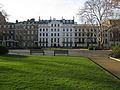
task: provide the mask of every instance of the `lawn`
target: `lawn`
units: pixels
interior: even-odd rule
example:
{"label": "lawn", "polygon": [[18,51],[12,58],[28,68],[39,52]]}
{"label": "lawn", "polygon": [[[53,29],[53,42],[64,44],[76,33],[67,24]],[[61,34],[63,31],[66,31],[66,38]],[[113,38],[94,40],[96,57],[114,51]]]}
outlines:
{"label": "lawn", "polygon": [[106,72],[98,66],[93,63],[88,59],[84,57],[80,57],[60,56],[27,56],[13,55],[15,56],[10,55],[6,56],[0,56],[0,90],[89,90],[120,90],[120,81],[112,76],[108,73]]}

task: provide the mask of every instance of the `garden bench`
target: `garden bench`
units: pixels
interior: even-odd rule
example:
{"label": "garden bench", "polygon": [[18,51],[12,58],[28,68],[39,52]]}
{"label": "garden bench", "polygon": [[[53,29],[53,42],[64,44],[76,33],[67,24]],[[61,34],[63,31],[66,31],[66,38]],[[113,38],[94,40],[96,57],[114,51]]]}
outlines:
{"label": "garden bench", "polygon": [[42,53],[44,56],[45,54],[44,50],[38,49],[30,49],[30,53],[32,56],[32,53]]}
{"label": "garden bench", "polygon": [[54,50],[54,56],[57,54],[64,54],[68,55],[68,50]]}

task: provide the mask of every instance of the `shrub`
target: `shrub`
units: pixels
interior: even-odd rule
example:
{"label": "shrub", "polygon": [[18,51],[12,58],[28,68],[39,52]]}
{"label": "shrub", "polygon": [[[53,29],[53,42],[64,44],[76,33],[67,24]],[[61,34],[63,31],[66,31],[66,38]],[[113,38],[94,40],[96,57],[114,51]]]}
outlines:
{"label": "shrub", "polygon": [[90,50],[102,50],[98,47],[94,46],[91,46],[87,48]]}
{"label": "shrub", "polygon": [[89,46],[88,49],[90,50],[94,50],[94,47],[93,46]]}
{"label": "shrub", "polygon": [[111,53],[112,57],[119,58],[120,58],[120,45],[117,45],[113,47],[112,50],[112,55]]}
{"label": "shrub", "polygon": [[4,46],[0,46],[0,55],[3,55],[8,54],[8,49]]}

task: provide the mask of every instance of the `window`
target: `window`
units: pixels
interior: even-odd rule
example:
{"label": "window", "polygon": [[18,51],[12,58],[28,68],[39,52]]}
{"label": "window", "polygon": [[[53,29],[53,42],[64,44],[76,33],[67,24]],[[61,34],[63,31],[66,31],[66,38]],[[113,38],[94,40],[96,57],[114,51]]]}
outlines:
{"label": "window", "polygon": [[105,34],[105,37],[107,37],[107,34]]}
{"label": "window", "polygon": [[96,32],[96,29],[93,30]]}
{"label": "window", "polygon": [[45,33],[43,33],[43,36],[45,36]]}
{"label": "window", "polygon": [[56,42],[56,38],[54,38],[54,42]]}
{"label": "window", "polygon": [[68,32],[67,35],[68,36],[69,36]]}
{"label": "window", "polygon": [[77,36],[77,33],[75,33],[75,36]]}
{"label": "window", "polygon": [[34,34],[34,31],[31,31],[31,34]]}
{"label": "window", "polygon": [[59,32],[58,35],[59,37]]}
{"label": "window", "polygon": [[31,37],[32,41],[34,38],[32,35]]}
{"label": "window", "polygon": [[60,26],[58,23],[58,28]]}
{"label": "window", "polygon": [[84,33],[82,33],[82,36],[84,36]]}
{"label": "window", "polygon": [[91,33],[91,36],[93,36],[93,33]]}
{"label": "window", "polygon": [[106,40],[105,38],[105,44],[109,43],[108,42],[107,38]]}
{"label": "window", "polygon": [[48,33],[46,33],[46,36],[48,36]]}
{"label": "window", "polygon": [[43,42],[45,42],[45,39],[43,37]]}
{"label": "window", "polygon": [[68,28],[67,31],[68,33]]}
{"label": "window", "polygon": [[28,31],[27,34],[30,34],[30,31]]}
{"label": "window", "polygon": [[43,29],[43,33],[45,30],[46,29]]}
{"label": "window", "polygon": [[54,29],[54,32],[56,32],[56,29]]}
{"label": "window", "polygon": [[54,36],[56,36],[56,33],[54,33]]}
{"label": "window", "polygon": [[82,38],[82,42],[84,42],[84,38]]}
{"label": "window", "polygon": [[6,25],[4,25],[4,28],[6,28]]}
{"label": "window", "polygon": [[51,27],[53,27],[53,24],[51,24]]}
{"label": "window", "polygon": [[91,29],[91,32],[93,32],[93,29]]}
{"label": "window", "polygon": [[58,44],[59,42],[59,37],[58,39]]}
{"label": "window", "polygon": [[84,32],[84,29],[82,29],[82,32]]}
{"label": "window", "polygon": [[68,42],[68,38],[67,37],[66,42]]}
{"label": "window", "polygon": [[51,36],[53,36],[53,33],[51,33]]}
{"label": "window", "polygon": [[12,33],[13,33],[13,31],[9,32]]}
{"label": "window", "polygon": [[29,36],[27,36],[27,40],[29,40]]}

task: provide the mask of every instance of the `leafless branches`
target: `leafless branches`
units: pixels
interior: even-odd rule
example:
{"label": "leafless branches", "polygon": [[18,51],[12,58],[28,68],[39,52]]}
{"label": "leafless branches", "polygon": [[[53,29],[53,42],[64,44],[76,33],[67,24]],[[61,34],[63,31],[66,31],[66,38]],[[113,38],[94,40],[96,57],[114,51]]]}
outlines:
{"label": "leafless branches", "polygon": [[9,16],[3,8],[2,9],[3,5],[1,3],[0,6],[0,13],[2,14],[3,18],[0,18],[1,19],[0,22],[4,21],[5,19],[5,21],[8,20],[8,16]]}
{"label": "leafless branches", "polygon": [[[103,42],[103,33],[104,29],[102,25],[103,22],[109,19],[116,18],[120,18],[120,10],[118,7],[120,6],[118,2],[114,2],[113,0],[89,0],[85,2],[84,7],[79,9],[79,13],[78,14],[84,23],[88,23],[93,25],[97,24],[99,27],[98,40],[101,46],[102,46]],[[119,11],[117,11],[118,9]]]}

